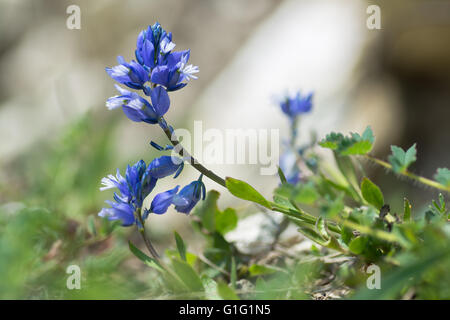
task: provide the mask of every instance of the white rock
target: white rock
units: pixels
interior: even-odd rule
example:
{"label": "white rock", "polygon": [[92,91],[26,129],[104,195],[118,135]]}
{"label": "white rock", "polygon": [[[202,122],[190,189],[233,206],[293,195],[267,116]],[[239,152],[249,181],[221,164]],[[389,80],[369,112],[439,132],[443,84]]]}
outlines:
{"label": "white rock", "polygon": [[237,227],[225,235],[226,240],[235,244],[237,249],[244,254],[253,255],[257,255],[270,250],[275,240],[279,225],[283,218],[282,214],[274,213],[256,213],[239,221]]}

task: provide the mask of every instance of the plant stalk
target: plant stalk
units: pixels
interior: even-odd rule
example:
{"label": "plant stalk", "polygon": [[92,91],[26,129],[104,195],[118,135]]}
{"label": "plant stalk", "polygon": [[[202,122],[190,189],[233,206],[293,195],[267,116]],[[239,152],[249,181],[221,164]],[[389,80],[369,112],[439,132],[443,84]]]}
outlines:
{"label": "plant stalk", "polygon": [[[436,189],[442,190],[448,192],[450,192],[450,187],[447,187],[433,180],[423,177],[417,175],[410,172],[406,170],[397,173],[407,177],[419,182],[420,183]],[[392,165],[384,161],[368,155],[364,155],[365,158],[377,164],[390,170],[393,170]]]}
{"label": "plant stalk", "polygon": [[175,134],[171,131],[170,127],[162,116],[159,120],[160,127],[161,127],[171,143],[174,147],[175,151],[184,159],[185,159],[196,169],[201,173],[215,182],[226,188],[226,184],[224,179],[220,177],[210,170],[205,167],[196,160],[181,144]]}
{"label": "plant stalk", "polygon": [[143,220],[140,212],[140,208],[135,212],[135,216],[138,220],[140,225],[138,228],[139,232],[140,233],[149,252],[156,261],[160,262],[160,258],[159,255],[156,250],[147,236],[145,232],[144,222]]}

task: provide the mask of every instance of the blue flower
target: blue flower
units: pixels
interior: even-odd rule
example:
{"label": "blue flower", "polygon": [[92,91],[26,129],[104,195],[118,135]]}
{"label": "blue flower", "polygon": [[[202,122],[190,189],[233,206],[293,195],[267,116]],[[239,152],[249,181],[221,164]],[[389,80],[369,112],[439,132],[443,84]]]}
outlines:
{"label": "blue flower", "polygon": [[175,209],[179,212],[187,214],[192,210],[201,198],[205,198],[206,191],[205,186],[201,179],[192,182],[188,185],[183,188],[174,198]]}
{"label": "blue flower", "polygon": [[150,95],[152,105],[145,99],[138,95],[137,93],[126,90],[117,85],[116,88],[119,91],[120,95],[109,98],[106,103],[107,108],[111,110],[121,106],[126,116],[131,120],[137,122],[141,121],[152,124],[158,123],[158,119],[164,115],[167,112],[170,105],[170,101],[167,93],[163,88],[159,86],[151,90]]}
{"label": "blue flower", "polygon": [[148,166],[147,170],[148,174],[155,178],[160,179],[176,173],[174,177],[175,178],[180,174],[184,166],[182,159],[172,156],[161,156],[161,157],[154,159]]}
{"label": "blue flower", "polygon": [[177,197],[177,193],[179,189],[179,186],[176,186],[176,187],[170,190],[157,194],[154,198],[151,204],[150,211],[150,212],[158,214],[162,214],[166,212],[168,208],[171,204],[180,205],[187,205],[188,203],[189,202],[185,199],[180,197]]}
{"label": "blue flower", "polygon": [[282,111],[287,115],[293,120],[299,115],[301,114],[310,112],[312,108],[312,101],[313,93],[309,93],[309,94],[303,97],[301,95],[299,91],[294,97],[286,97],[280,104]]}
{"label": "blue flower", "polygon": [[131,204],[127,203],[119,202],[120,203],[110,201],[106,201],[112,208],[102,208],[98,215],[102,217],[108,218],[110,220],[122,220],[122,226],[130,226],[135,223],[134,208]]}
{"label": "blue flower", "polygon": [[115,66],[111,68],[106,68],[106,71],[110,77],[118,82],[127,86],[133,89],[143,89],[146,82],[149,81],[149,74],[147,70],[140,64],[134,61],[127,63],[122,56],[118,56],[117,60],[118,60],[119,65]]}
{"label": "blue flower", "polygon": [[159,23],[155,24],[140,32],[137,40],[135,53],[136,61],[127,62],[122,56],[118,56],[117,60],[119,64],[111,68],[105,68],[108,75],[119,83],[136,90],[142,90],[145,95],[151,97],[151,104],[139,95],[116,86],[119,91],[120,95],[109,98],[106,105],[110,109],[123,107],[124,114],[133,121],[156,124],[168,110],[170,103],[167,91],[174,91],[183,88],[190,79],[197,79],[198,67],[188,63],[191,51],[171,51],[176,47],[172,40],[172,34],[165,31]]}
{"label": "blue flower", "polygon": [[[155,159],[146,166],[145,162],[141,160],[132,166],[127,166],[125,176],[121,175],[118,168],[116,176],[110,175],[102,179],[101,191],[114,188],[119,191],[113,194],[115,202],[107,201],[111,208],[104,208],[100,211],[99,216],[106,217],[110,220],[121,220],[123,226],[128,226],[134,224],[140,225],[136,217],[136,213],[140,215],[144,199],[151,193],[156,184],[157,180],[173,174],[177,177],[180,173],[184,165],[182,159],[172,156],[162,156]],[[187,201],[183,198],[174,198],[179,189],[178,185],[176,188],[156,195],[152,202],[150,210],[144,209],[143,221],[145,220],[150,212],[160,214],[164,213],[171,204],[178,205],[188,205]]]}
{"label": "blue flower", "polygon": [[164,61],[153,69],[150,79],[152,83],[158,84],[163,86],[169,91],[174,91],[183,88],[187,83],[182,81],[187,81],[191,79],[198,79],[194,74],[199,72],[198,66],[187,65],[190,55],[190,50],[185,51],[177,52],[170,53]]}
{"label": "blue flower", "polygon": [[289,184],[296,185],[300,180],[300,171],[297,164],[297,156],[293,151],[289,150],[282,154],[280,158],[279,165],[286,178],[286,180]]}
{"label": "blue flower", "polygon": [[159,23],[155,24],[140,32],[137,41],[135,55],[137,60],[150,75],[150,82],[164,86],[169,91],[174,91],[182,88],[187,85],[185,81],[198,78],[194,74],[199,72],[198,67],[187,64],[190,56],[190,50],[172,52],[176,45],[172,41],[172,34],[167,32],[161,27]]}
{"label": "blue flower", "polygon": [[119,193],[114,193],[114,198],[115,202],[110,201],[106,201],[112,208],[104,208],[100,211],[99,216],[104,217],[108,217],[109,220],[122,220],[122,226],[128,226],[137,222],[134,213],[142,208],[143,201],[147,195],[149,195],[156,185],[157,179],[149,174],[144,161],[141,160],[132,166],[127,166],[124,178],[120,173],[118,168],[117,171],[116,176],[110,175],[102,179],[102,186],[100,190],[105,190],[114,188],[118,189]]}
{"label": "blue flower", "polygon": [[148,26],[147,30],[141,31],[138,37],[137,42],[135,53],[136,58],[138,62],[149,70],[153,69],[156,66],[162,61],[164,60],[166,54],[170,53],[174,49],[175,45],[172,41],[172,34],[167,32],[161,27],[159,23],[156,23],[152,26]]}

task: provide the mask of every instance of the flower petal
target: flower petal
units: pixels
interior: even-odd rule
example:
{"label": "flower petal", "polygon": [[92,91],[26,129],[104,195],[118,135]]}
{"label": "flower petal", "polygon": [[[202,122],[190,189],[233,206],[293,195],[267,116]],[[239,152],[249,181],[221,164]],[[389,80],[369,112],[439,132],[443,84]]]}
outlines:
{"label": "flower petal", "polygon": [[168,95],[165,89],[160,86],[158,86],[152,90],[150,94],[151,99],[153,107],[159,117],[163,116],[168,110],[170,105],[170,100]]}

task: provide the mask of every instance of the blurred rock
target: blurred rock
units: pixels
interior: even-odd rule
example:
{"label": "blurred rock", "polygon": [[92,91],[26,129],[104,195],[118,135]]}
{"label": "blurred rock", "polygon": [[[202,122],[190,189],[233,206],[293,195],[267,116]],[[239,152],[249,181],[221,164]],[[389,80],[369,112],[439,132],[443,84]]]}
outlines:
{"label": "blurred rock", "polygon": [[284,215],[277,213],[257,213],[239,220],[238,225],[235,229],[229,232],[225,235],[225,239],[230,242],[234,243],[239,252],[248,255],[258,255],[270,251],[279,233],[280,225]]}

